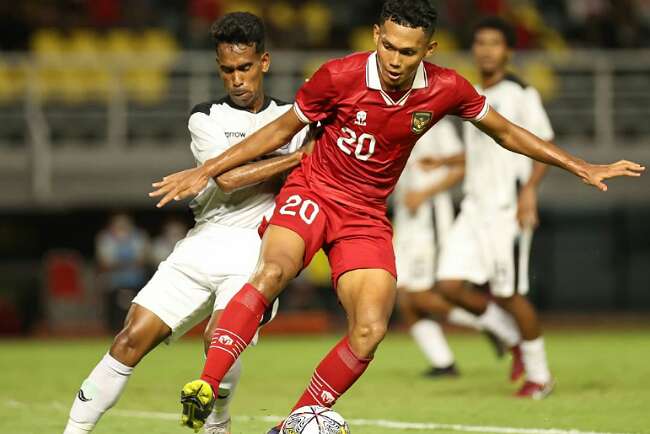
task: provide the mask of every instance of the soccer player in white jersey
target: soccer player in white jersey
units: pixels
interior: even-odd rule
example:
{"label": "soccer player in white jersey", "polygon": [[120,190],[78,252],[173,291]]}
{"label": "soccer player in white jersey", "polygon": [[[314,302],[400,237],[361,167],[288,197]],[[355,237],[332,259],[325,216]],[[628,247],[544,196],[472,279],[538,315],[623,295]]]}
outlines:
{"label": "soccer player in white jersey", "polygon": [[[528,291],[528,259],[533,229],[537,224],[537,188],[547,169],[544,165],[503,149],[487,135],[475,129],[465,128],[464,133],[466,148],[466,172],[464,186],[465,197],[461,206],[461,212],[454,224],[440,258],[438,274],[438,289],[450,300],[477,314],[485,313],[489,306],[483,297],[474,290],[466,287],[465,282],[481,285],[488,283],[492,295],[499,305],[512,314],[520,330],[523,340],[520,346],[527,380],[518,391],[516,396],[540,399],[548,395],[553,389],[553,380],[548,367],[543,339],[535,309],[525,296]],[[547,141],[553,139],[553,131],[537,91],[519,80],[507,71],[515,40],[514,31],[504,20],[491,17],[479,23],[474,32],[473,55],[481,75],[481,84],[476,89],[486,96],[489,104],[514,122]]]}
{"label": "soccer player in white jersey", "polygon": [[[146,354],[163,341],[172,341],[212,314],[205,333],[207,350],[219,315],[230,299],[248,279],[255,266],[261,242],[256,230],[263,217],[273,210],[275,194],[282,174],[299,163],[303,151],[298,149],[302,144],[305,136],[304,131],[284,147],[278,155],[242,166],[212,180],[191,203],[196,222],[194,227],[160,266],[153,277],[134,299],[122,330],[116,337],[110,349],[83,383],[75,398],[64,434],[84,434],[92,431],[102,415],[118,401],[134,368]],[[216,47],[218,68],[227,93],[224,99],[197,105],[192,111],[188,124],[191,137],[191,150],[198,164],[216,156],[289,110],[293,105],[279,102],[265,95],[263,88],[263,78],[270,65],[270,56],[264,47],[264,25],[258,17],[247,13],[233,13],[223,17],[213,25],[212,32]],[[206,434],[230,434],[230,418],[228,407],[240,374],[240,364],[234,364],[221,384],[215,406],[206,422]],[[268,321],[277,308],[275,303],[262,322]]]}
{"label": "soccer player in white jersey", "polygon": [[[448,190],[464,178],[464,168],[463,164],[427,170],[423,166],[426,162],[456,156],[463,152],[462,143],[451,120],[443,119],[418,140],[393,194],[394,206],[394,243],[398,275],[399,307],[401,315],[416,343],[432,366],[425,374],[431,377],[458,376],[454,356],[437,321],[441,320],[456,325],[486,332],[496,346],[498,354],[503,354],[504,347],[519,344],[520,337],[517,327],[512,321],[501,321],[501,315],[496,321],[489,315],[477,316],[452,304],[433,289],[436,281],[435,268],[440,248],[445,242],[454,220],[454,211],[451,196]],[[508,316],[500,308],[494,307],[498,314]]]}

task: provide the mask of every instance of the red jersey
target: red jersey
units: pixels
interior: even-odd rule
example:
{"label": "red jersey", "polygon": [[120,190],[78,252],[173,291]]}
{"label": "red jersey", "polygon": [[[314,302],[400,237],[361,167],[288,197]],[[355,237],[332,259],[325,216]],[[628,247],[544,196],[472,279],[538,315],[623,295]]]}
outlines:
{"label": "red jersey", "polygon": [[452,114],[467,120],[479,120],[487,114],[489,108],[484,97],[478,94],[472,85],[455,71],[424,62],[419,65],[412,87],[396,101],[381,88],[376,53],[356,53],[324,64],[297,93],[294,109],[299,118],[306,123],[321,121],[325,131],[315,145],[312,155],[302,160],[302,167],[310,187],[344,204],[385,211],[386,200],[393,190],[416,142],[422,135],[445,115]]}

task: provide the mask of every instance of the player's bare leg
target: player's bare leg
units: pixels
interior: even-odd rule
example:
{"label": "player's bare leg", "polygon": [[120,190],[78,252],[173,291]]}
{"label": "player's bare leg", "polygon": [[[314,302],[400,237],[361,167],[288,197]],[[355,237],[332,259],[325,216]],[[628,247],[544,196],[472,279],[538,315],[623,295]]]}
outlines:
{"label": "player's bare leg", "polygon": [[64,434],[84,434],[92,431],[102,415],[117,402],[123,391],[134,368],[140,361],[148,353],[171,334],[171,329],[156,315],[140,305],[132,304],[125,320],[124,327],[120,333],[116,336],[109,351],[94,369],[82,385],[73,404]]}
{"label": "player's bare leg", "polygon": [[[347,391],[365,371],[373,357],[378,346],[385,336],[396,298],[396,280],[388,271],[381,269],[360,269],[347,272],[340,277],[337,284],[337,295],[348,317],[348,333],[325,357],[316,368],[308,386],[292,410],[308,405],[333,406],[339,397]],[[279,429],[275,427],[268,433],[278,433]]]}
{"label": "player's bare leg", "polygon": [[[432,291],[410,292],[402,288],[398,292],[398,305],[401,318],[407,326],[412,337],[431,365],[430,369],[426,371],[425,375],[436,378],[444,376],[457,376],[458,372],[456,368],[453,353],[450,348],[440,325],[430,317],[435,313],[429,313],[424,307],[429,298],[421,294],[433,293]],[[446,315],[444,304],[449,304],[439,295],[433,295],[441,299],[442,303],[436,306],[436,311],[443,319]]]}
{"label": "player's bare leg", "polygon": [[522,339],[519,326],[510,312],[500,307],[489,299],[486,295],[474,289],[467,283],[461,280],[442,280],[437,283],[436,288],[447,300],[477,315],[482,326],[500,339],[510,350],[512,357],[512,365],[510,373],[511,382],[519,380],[524,375],[524,365],[522,359],[520,346]]}
{"label": "player's bare leg", "polygon": [[220,315],[210,339],[206,363],[201,379],[186,384],[182,391],[183,416],[181,420],[183,424],[196,430],[201,428],[212,409],[214,393],[218,392],[220,385],[245,348],[250,344],[258,328],[265,311],[291,280],[302,269],[305,247],[303,239],[293,231],[280,226],[270,225],[265,232],[256,269],[250,280],[233,298]]}
{"label": "player's bare leg", "polygon": [[[219,386],[212,411],[208,417],[205,424],[205,434],[229,434],[231,427],[231,417],[229,411],[229,405],[233,398],[241,373],[241,361],[238,359],[225,376]],[[213,313],[204,331],[203,336],[205,355],[207,355],[214,333],[223,310],[216,310]]]}

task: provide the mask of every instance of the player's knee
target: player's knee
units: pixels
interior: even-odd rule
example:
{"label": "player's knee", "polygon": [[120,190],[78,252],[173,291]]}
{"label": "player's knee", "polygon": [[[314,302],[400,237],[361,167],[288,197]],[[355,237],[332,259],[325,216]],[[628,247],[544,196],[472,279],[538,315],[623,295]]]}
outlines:
{"label": "player's knee", "polygon": [[290,265],[282,262],[283,261],[267,261],[255,274],[252,280],[253,285],[270,299],[275,297],[280,290],[284,287],[292,276],[291,272],[289,271]]}
{"label": "player's knee", "polygon": [[369,321],[362,321],[356,324],[353,328],[350,338],[353,348],[368,354],[362,354],[363,357],[373,352],[386,335],[388,327],[387,322],[382,320],[371,320]]}
{"label": "player's knee", "polygon": [[115,337],[109,353],[116,359],[125,365],[133,367],[142,359],[146,352],[143,342],[136,334],[131,327],[127,326]]}

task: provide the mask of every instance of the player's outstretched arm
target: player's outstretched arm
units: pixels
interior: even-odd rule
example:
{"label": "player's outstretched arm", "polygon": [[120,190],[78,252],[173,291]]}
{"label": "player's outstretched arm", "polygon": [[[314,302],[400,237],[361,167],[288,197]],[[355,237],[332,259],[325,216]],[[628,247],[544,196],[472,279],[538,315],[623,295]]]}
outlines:
{"label": "player's outstretched arm", "polygon": [[263,182],[278,175],[282,174],[296,167],[306,153],[300,150],[290,154],[271,158],[243,165],[230,170],[218,176],[215,180],[223,192],[228,193]]}
{"label": "player's outstretched arm", "polygon": [[425,170],[434,170],[441,167],[446,166],[457,166],[464,167],[466,158],[465,157],[465,152],[461,152],[450,156],[435,158],[437,157],[425,157],[419,160],[418,162],[421,168]]}
{"label": "player's outstretched arm", "polygon": [[646,168],[636,163],[623,160],[616,163],[605,165],[596,165],[588,163],[572,155],[550,142],[544,141],[526,130],[510,122],[494,110],[492,108],[487,115],[480,121],[475,123],[477,127],[490,136],[499,144],[508,150],[522,154],[541,162],[562,168],[578,176],[587,184],[592,185],[603,191],[607,191],[607,186],[603,181],[607,179],[622,176],[638,177]]}
{"label": "player's outstretched arm", "polygon": [[420,206],[426,201],[438,194],[448,190],[460,182],[464,178],[465,172],[464,166],[460,165],[456,165],[451,167],[446,177],[440,181],[427,186],[421,189],[414,189],[407,192],[405,196],[404,201],[406,206],[412,214],[415,214]]}
{"label": "player's outstretched arm", "polygon": [[229,170],[242,165],[258,157],[278,149],[290,141],[293,136],[305,126],[292,109],[286,113],[234,146],[212,159],[206,161],[203,165],[166,176],[162,180],[151,184],[156,190],[148,194],[152,197],[162,197],[156,206],[160,208],[173,200],[178,201],[197,194],[207,185],[209,179],[216,177]]}

